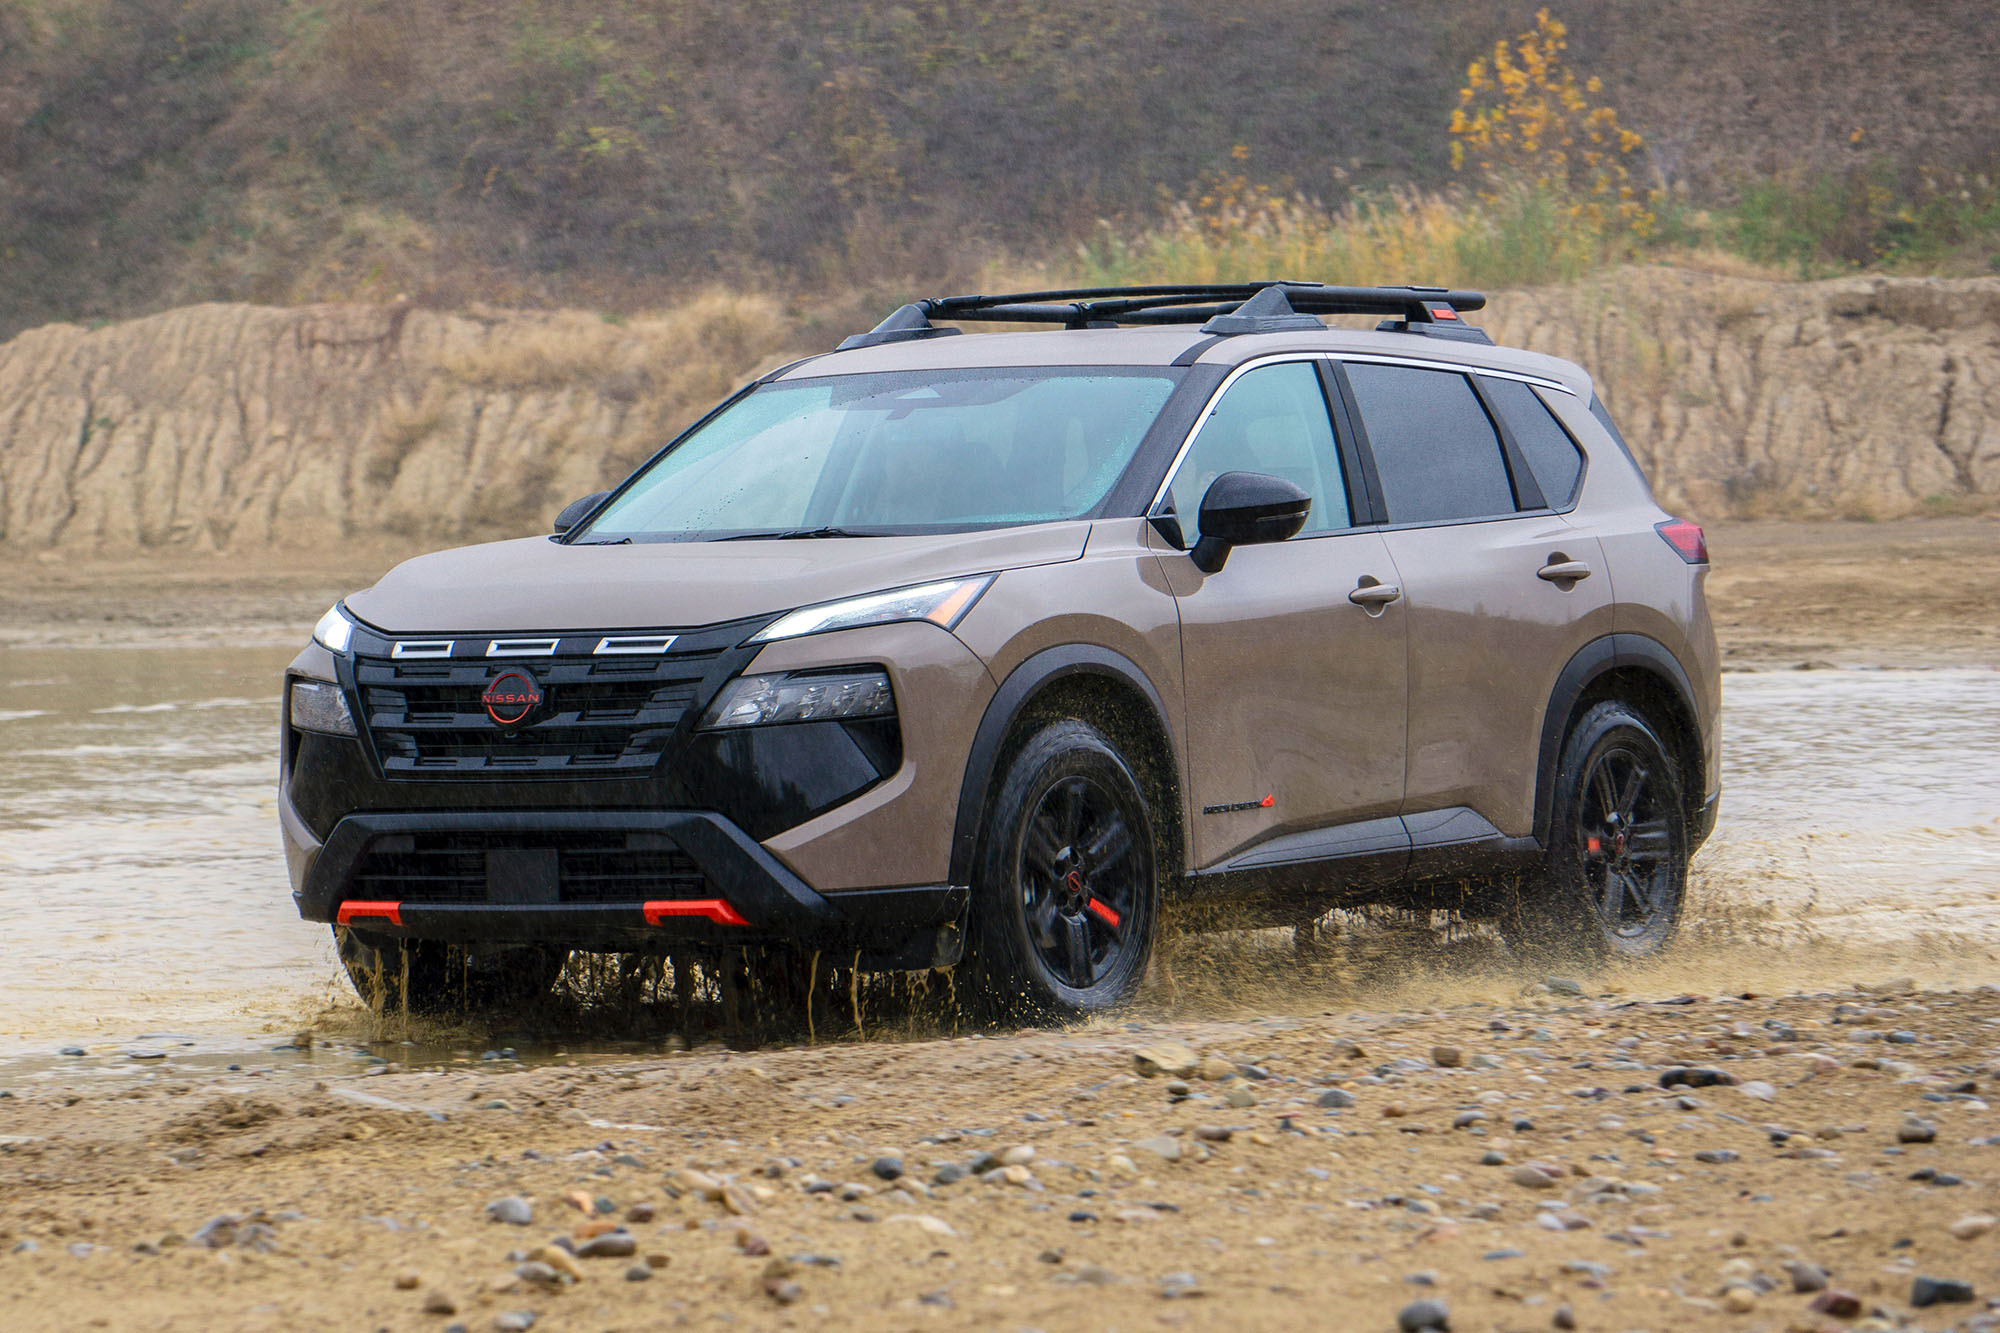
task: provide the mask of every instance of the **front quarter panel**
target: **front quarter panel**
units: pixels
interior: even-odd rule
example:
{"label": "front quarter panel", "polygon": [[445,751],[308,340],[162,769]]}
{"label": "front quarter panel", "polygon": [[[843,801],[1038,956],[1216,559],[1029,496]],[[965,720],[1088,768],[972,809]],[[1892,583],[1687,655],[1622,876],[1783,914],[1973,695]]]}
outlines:
{"label": "front quarter panel", "polygon": [[979,659],[952,632],[918,621],[815,635],[768,644],[746,669],[746,674],[830,666],[881,664],[889,671],[902,732],[903,764],[896,773],[861,796],[768,839],[763,844],[818,892],[946,883],[960,781],[967,752],[995,685]]}

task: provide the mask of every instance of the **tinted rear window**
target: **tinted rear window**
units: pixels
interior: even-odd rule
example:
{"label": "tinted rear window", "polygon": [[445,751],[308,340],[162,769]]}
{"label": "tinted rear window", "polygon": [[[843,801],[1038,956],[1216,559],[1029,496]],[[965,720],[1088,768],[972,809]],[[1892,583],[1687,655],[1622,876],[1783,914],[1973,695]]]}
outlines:
{"label": "tinted rear window", "polygon": [[1519,381],[1482,377],[1484,388],[1551,507],[1564,508],[1574,496],[1582,471],[1582,457],[1571,438],[1531,387]]}
{"label": "tinted rear window", "polygon": [[1516,508],[1509,476],[1496,432],[1466,377],[1461,373],[1349,362],[1345,368],[1376,464],[1391,523],[1441,522],[1509,514]]}

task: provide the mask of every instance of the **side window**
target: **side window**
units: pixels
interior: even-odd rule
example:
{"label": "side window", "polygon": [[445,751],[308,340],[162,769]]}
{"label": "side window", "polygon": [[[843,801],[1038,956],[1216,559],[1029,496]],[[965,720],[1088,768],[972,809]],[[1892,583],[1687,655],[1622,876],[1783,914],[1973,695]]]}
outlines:
{"label": "side window", "polygon": [[1189,545],[1198,537],[1198,515],[1202,499],[1214,478],[1231,470],[1263,473],[1287,479],[1305,490],[1313,502],[1302,533],[1323,532],[1350,526],[1350,518],[1326,401],[1313,363],[1288,362],[1250,370],[1229,386],[1204,423],[1171,483],[1170,496]]}
{"label": "side window", "polygon": [[1377,469],[1390,523],[1444,522],[1509,514],[1517,509],[1499,438],[1465,375],[1456,372],[1350,362],[1344,367]]}
{"label": "side window", "polygon": [[1489,402],[1493,404],[1551,508],[1565,508],[1574,497],[1582,472],[1582,457],[1574,442],[1533,389],[1519,381],[1480,377]]}

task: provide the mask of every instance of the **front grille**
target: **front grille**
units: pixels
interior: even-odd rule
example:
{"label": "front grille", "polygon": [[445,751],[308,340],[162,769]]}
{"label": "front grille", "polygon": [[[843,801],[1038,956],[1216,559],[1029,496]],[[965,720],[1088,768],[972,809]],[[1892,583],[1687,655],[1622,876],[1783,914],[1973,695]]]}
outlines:
{"label": "front grille", "polygon": [[626,903],[665,898],[711,897],[705,877],[692,859],[664,836],[652,833],[576,831],[547,833],[435,833],[387,835],[376,839],[357,862],[344,896],[350,899],[410,903],[527,903],[566,904]]}
{"label": "front grille", "polygon": [[[709,651],[642,657],[574,655],[544,657],[527,663],[356,657],[355,674],[362,714],[384,774],[391,777],[634,777],[653,769],[682,719],[707,697],[706,677],[717,668],[720,653]],[[488,713],[480,697],[500,669],[532,676],[547,698],[540,714],[518,728],[501,727]]]}

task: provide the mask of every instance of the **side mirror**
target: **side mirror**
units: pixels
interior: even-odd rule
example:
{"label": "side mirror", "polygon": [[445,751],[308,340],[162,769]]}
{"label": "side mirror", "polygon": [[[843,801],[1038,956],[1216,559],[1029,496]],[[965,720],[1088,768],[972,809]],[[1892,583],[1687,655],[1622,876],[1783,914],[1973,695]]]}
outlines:
{"label": "side mirror", "polygon": [[600,491],[581,498],[568,505],[558,514],[553,523],[553,532],[557,535],[565,534],[583,520],[609,495],[610,491]]}
{"label": "side mirror", "polygon": [[1283,542],[1297,533],[1306,522],[1312,498],[1294,483],[1271,475],[1247,472],[1229,472],[1216,477],[1205,493],[1199,510],[1199,538],[1190,554],[1195,566],[1208,575],[1223,569],[1230,551],[1234,546]]}

